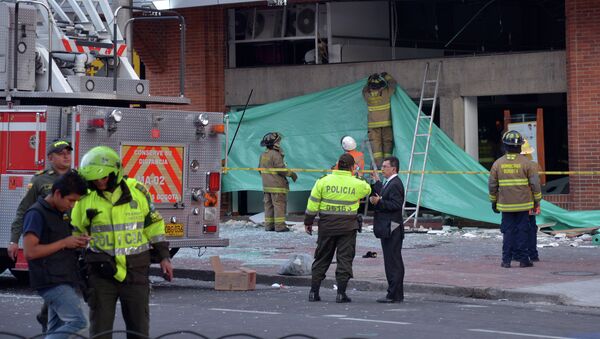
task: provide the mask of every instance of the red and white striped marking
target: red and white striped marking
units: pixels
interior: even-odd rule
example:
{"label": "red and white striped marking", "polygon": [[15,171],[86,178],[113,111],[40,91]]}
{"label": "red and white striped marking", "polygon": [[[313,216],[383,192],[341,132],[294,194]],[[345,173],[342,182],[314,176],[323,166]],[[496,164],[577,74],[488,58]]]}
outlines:
{"label": "red and white striped marking", "polygon": [[[96,51],[99,55],[112,56],[113,54],[113,48],[102,48],[90,46],[81,46],[76,43],[76,41],[67,38],[63,38],[62,42],[66,52],[71,52],[88,53],[92,51]],[[127,47],[127,44],[117,44],[117,56],[123,56]]]}

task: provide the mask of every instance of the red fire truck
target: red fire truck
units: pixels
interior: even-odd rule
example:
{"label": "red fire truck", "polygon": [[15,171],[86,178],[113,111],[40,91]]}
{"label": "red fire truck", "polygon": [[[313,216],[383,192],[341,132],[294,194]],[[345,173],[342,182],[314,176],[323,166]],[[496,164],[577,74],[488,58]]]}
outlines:
{"label": "red fire truck", "polygon": [[[127,56],[128,49],[116,24],[119,14],[149,11],[142,8],[129,7],[113,10],[107,0],[64,1],[59,5],[57,1],[35,0],[19,0],[13,3],[0,2],[0,273],[9,268],[17,277],[28,269],[21,250],[16,263],[9,259],[6,250],[10,240],[10,228],[17,208],[33,175],[46,167],[46,146],[56,138],[69,139],[74,147],[73,165],[76,169],[79,158],[95,145],[107,145],[121,153],[125,174],[144,183],[165,220],[172,253],[181,247],[228,246],[229,240],[219,237],[222,139],[226,132],[222,113],[132,108],[153,104],[189,104],[183,93],[184,69],[181,65],[180,95],[176,97],[150,96],[150,82],[138,78]],[[171,20],[179,24],[181,35],[181,54],[179,60],[183,60],[185,23],[177,13],[152,10],[152,17],[142,16],[163,25],[162,20]],[[135,23],[135,16],[128,20],[128,24]]]}

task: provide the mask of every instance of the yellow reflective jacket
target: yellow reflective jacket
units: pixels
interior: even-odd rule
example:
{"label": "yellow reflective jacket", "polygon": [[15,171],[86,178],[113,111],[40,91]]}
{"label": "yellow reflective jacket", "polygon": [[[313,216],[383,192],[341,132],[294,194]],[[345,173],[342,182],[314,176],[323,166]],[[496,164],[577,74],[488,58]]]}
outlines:
{"label": "yellow reflective jacket", "polygon": [[312,225],[317,214],[319,214],[319,235],[337,235],[349,232],[358,229],[358,224],[356,218],[357,211],[359,207],[359,200],[371,193],[371,186],[363,179],[354,177],[350,171],[338,170],[334,170],[332,173],[321,178],[317,181],[311,191],[311,194],[308,200],[304,221],[305,225]]}
{"label": "yellow reflective jacket", "polygon": [[[153,247],[158,250],[160,259],[169,258],[168,243],[165,237],[165,226],[161,215],[155,210],[150,196],[143,185],[134,179],[129,178],[121,182],[113,192],[100,192],[93,190],[76,203],[71,214],[72,224],[75,228],[74,235],[89,234],[92,238],[90,242],[90,251],[98,253],[105,253],[115,258],[117,271],[113,277],[118,281],[123,282],[129,274],[145,274],[143,268],[148,268],[150,264],[149,249]],[[145,277],[130,277],[135,281],[144,280]]]}
{"label": "yellow reflective jacket", "polygon": [[524,155],[509,153],[500,158],[493,164],[488,181],[490,201],[497,204],[497,210],[504,212],[517,212],[530,210],[534,207],[534,203],[538,205],[542,197],[537,164],[529,160]]}
{"label": "yellow reflective jacket", "polygon": [[[266,193],[288,193],[289,189],[289,184],[286,177],[291,176],[292,172],[290,171],[272,171],[266,170],[264,171],[260,171],[263,185],[263,191]],[[274,149],[268,149],[260,155],[259,168],[286,168],[283,152],[276,148]]]}
{"label": "yellow reflective jacket", "polygon": [[368,128],[376,128],[392,126],[391,113],[391,106],[390,101],[395,92],[396,82],[389,74],[385,77],[388,82],[388,86],[378,90],[372,90],[367,86],[364,87],[362,92],[364,100],[366,101],[368,109]]}

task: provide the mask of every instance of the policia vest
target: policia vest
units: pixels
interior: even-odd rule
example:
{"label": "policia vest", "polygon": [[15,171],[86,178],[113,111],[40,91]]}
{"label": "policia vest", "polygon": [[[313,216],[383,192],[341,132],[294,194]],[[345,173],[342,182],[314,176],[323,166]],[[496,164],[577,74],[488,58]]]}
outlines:
{"label": "policia vest", "polygon": [[120,282],[136,283],[143,284],[148,282],[148,273],[150,262],[150,250],[153,246],[158,252],[159,260],[169,258],[168,243],[165,237],[165,229],[164,222],[160,214],[155,210],[150,196],[145,187],[134,179],[123,179],[112,193],[106,192],[90,191],[87,195],[77,202],[71,214],[72,223],[76,230],[75,234],[89,234],[92,238],[90,242],[90,248],[86,254],[86,262],[91,263],[103,257],[114,264],[115,268],[114,279]]}
{"label": "policia vest", "polygon": [[345,234],[358,230],[359,226],[356,218],[359,205],[359,200],[371,193],[371,186],[363,179],[354,177],[350,171],[338,170],[334,170],[332,174],[327,175],[317,180],[311,192],[307,205],[304,224],[311,226],[317,214],[319,214],[319,235],[330,236]]}
{"label": "policia vest", "polygon": [[[79,281],[79,276],[78,255],[76,249],[66,249],[66,248],[45,257],[28,261],[31,287],[35,289],[46,288],[65,283],[76,285]],[[41,196],[26,212],[29,213],[34,210],[40,213],[45,222],[39,243],[44,245],[52,243],[71,236],[72,231],[68,221],[64,220],[63,214],[51,207]]]}

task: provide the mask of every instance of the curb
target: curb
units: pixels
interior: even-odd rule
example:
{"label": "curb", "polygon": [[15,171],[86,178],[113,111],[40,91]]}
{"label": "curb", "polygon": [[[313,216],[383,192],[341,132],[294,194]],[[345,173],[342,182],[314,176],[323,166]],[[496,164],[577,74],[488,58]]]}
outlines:
{"label": "curb", "polygon": [[[404,284],[404,289],[407,293],[430,294],[469,298],[493,300],[507,300],[517,302],[541,302],[559,305],[569,305],[568,298],[557,294],[549,294],[515,291],[508,289],[504,289],[477,287],[466,287],[446,285],[415,283],[408,282]],[[307,287],[311,285],[311,278],[309,277],[257,274],[256,284],[269,285],[276,283],[292,286],[298,286]],[[214,272],[210,270],[205,270],[183,269],[179,268],[175,270],[175,277],[203,281],[214,281]],[[385,291],[387,288],[387,283],[381,282],[375,282],[352,279],[349,284],[349,288],[353,288],[362,291]],[[151,275],[162,276],[162,273],[158,267],[151,267],[150,272]],[[326,279],[321,286],[327,287],[331,288],[336,281],[332,279]]]}

